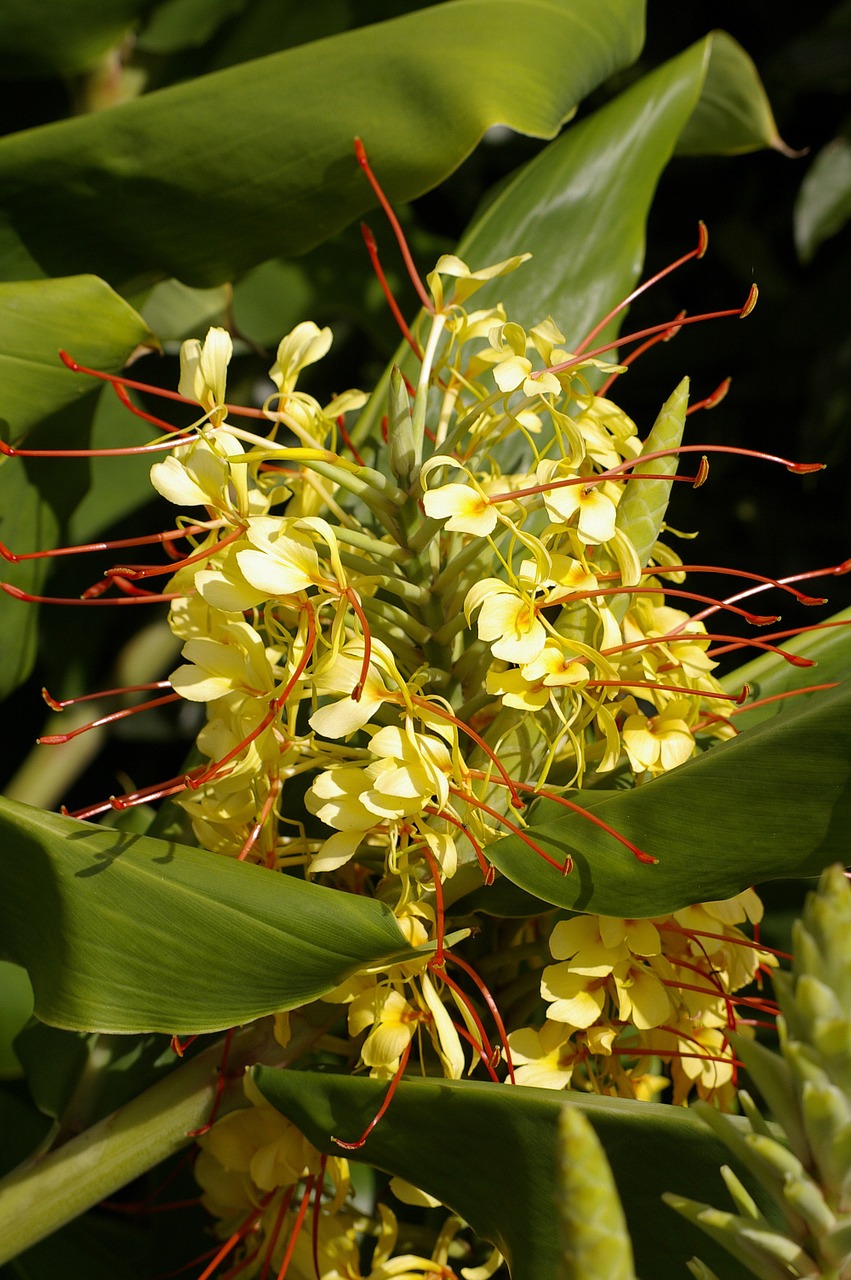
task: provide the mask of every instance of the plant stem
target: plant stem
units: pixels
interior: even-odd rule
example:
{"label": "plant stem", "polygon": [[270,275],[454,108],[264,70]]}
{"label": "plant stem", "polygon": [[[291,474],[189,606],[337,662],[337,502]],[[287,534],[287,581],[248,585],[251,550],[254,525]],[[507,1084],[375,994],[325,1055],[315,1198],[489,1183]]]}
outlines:
{"label": "plant stem", "polygon": [[[121,1108],[36,1162],[22,1165],[0,1182],[0,1266],[18,1255],[191,1142],[190,1132],[207,1124],[215,1099],[223,1042],[219,1041]],[[261,1058],[270,1065],[283,1066],[304,1050],[306,1044],[323,1031],[311,1026],[295,1036],[285,1051],[272,1039],[270,1018],[236,1032],[231,1042],[220,1112],[245,1104],[242,1088],[243,1068]]]}

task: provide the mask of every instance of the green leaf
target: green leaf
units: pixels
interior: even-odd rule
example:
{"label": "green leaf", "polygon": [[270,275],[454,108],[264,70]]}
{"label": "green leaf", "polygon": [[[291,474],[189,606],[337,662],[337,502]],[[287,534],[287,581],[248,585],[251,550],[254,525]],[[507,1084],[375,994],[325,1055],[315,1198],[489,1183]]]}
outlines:
{"label": "green leaf", "polygon": [[106,372],[119,372],[135,348],[143,344],[156,346],[156,338],[141,317],[102,280],[89,274],[52,280],[33,280],[0,285],[0,375],[3,387],[3,418],[8,422],[14,444],[26,429],[96,388],[95,381],[66,368],[59,358],[58,351],[64,348],[77,362]]}
{"label": "green leaf", "polygon": [[678,142],[677,152],[684,155],[739,154],[769,146],[788,155],[794,155],[779,136],[768,99],[754,64],[742,47],[725,32],[715,31],[708,46],[708,59],[701,98]]}
{"label": "green leaf", "polygon": [[69,75],[91,68],[104,53],[120,40],[131,23],[151,5],[151,0],[74,0],[73,20],[69,20],[67,0],[5,0],[0,9],[0,74],[12,78],[30,76]]}
{"label": "green leaf", "polygon": [[[639,1275],[655,1279],[680,1274],[686,1260],[699,1248],[713,1262],[725,1255],[707,1250],[701,1235],[687,1227],[671,1233],[671,1221],[659,1198],[674,1181],[687,1194],[704,1199],[717,1193],[719,1164],[728,1156],[725,1148],[688,1109],[595,1096],[477,1082],[404,1078],[388,1110],[355,1157],[405,1179],[440,1199],[504,1252],[513,1280],[556,1280],[559,1264],[556,1127],[561,1110],[567,1102],[591,1121],[610,1162],[626,1214]],[[335,1156],[341,1153],[330,1135],[353,1141],[379,1109],[388,1086],[370,1079],[256,1068],[253,1077],[268,1100],[295,1123],[319,1149]],[[722,1274],[736,1280],[740,1273],[728,1267]]]}
{"label": "green leaf", "polygon": [[42,1021],[70,1029],[127,1032],[152,1031],[191,1033],[223,1029],[318,998],[365,965],[392,963],[412,955],[389,909],[378,903],[161,840],[98,828],[0,799],[0,863],[4,888],[0,910],[0,934],[10,957],[27,968],[35,991],[35,1012]]}
{"label": "green leaf", "polygon": [[601,1145],[590,1122],[578,1108],[565,1104],[558,1118],[558,1164],[562,1252],[559,1271],[560,1280],[635,1280],[631,1243],[614,1179]]}
{"label": "green leaf", "polygon": [[802,183],[794,208],[794,231],[796,248],[802,262],[807,263],[812,259],[819,245],[840,231],[851,217],[851,141],[840,135],[825,146],[815,157]]}
{"label": "green leaf", "polygon": [[564,877],[517,837],[509,836],[488,847],[488,857],[507,878],[537,897],[558,906],[622,917],[649,917],[680,909],[690,903],[728,898],[753,884],[781,877],[813,875],[833,860],[847,860],[847,832],[851,816],[851,687],[842,687],[801,700],[787,700],[779,714],[637,789],[615,792],[581,792],[571,797],[659,861],[656,865],[642,864],[612,837],[584,818],[547,801],[536,808],[527,834],[550,856],[562,862],[568,851],[574,860],[574,871]]}
{"label": "green leaf", "polygon": [[0,257],[16,260],[22,247],[50,274],[92,270],[114,282],[145,281],[171,275],[197,287],[217,285],[286,248],[293,255],[321,242],[370,207],[375,201],[352,152],[353,135],[362,135],[373,165],[394,201],[409,199],[441,182],[474,147],[490,124],[501,123],[533,136],[552,137],[580,99],[615,70],[637,57],[643,34],[643,5],[637,0],[598,0],[591,20],[583,0],[456,0],[199,78],[92,115],[9,136],[0,142],[0,179],[9,223],[0,239]]}

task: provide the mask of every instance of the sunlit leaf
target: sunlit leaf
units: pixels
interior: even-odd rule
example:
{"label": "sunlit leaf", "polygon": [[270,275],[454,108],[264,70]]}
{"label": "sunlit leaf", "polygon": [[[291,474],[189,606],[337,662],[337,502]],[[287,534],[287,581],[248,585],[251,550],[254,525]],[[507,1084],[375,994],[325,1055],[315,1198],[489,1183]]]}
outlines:
{"label": "sunlit leaf", "polygon": [[844,686],[800,702],[788,700],[776,716],[634,790],[578,793],[572,797],[659,862],[646,866],[612,836],[580,816],[545,801],[536,809],[527,834],[553,859],[573,858],[574,870],[564,877],[516,836],[509,836],[488,847],[488,856],[502,873],[522,888],[555,905],[617,916],[646,917],[673,911],[693,902],[727,898],[754,884],[780,877],[813,875],[830,862],[848,858],[847,831],[851,816],[851,687]]}
{"label": "sunlit leaf", "polygon": [[117,284],[173,276],[197,287],[217,285],[282,251],[295,255],[321,242],[372,205],[373,196],[352,152],[353,135],[360,134],[393,200],[405,200],[438,184],[471,151],[488,127],[496,122],[535,136],[552,137],[580,99],[610,74],[636,57],[643,37],[643,5],[637,0],[597,0],[592,17],[581,0],[455,0],[198,78],[95,114],[12,135],[0,141],[0,180],[9,221],[0,237],[0,258],[19,258],[22,246],[50,274],[91,270]]}
{"label": "sunlit leaf", "polygon": [[364,965],[390,962],[412,954],[388,909],[381,904],[165,841],[98,828],[0,799],[0,863],[4,887],[0,911],[0,931],[7,954],[28,969],[35,993],[35,1012],[43,1021],[70,1029],[127,1032],[152,1031],[192,1033],[226,1028],[317,999]]}
{"label": "sunlit leaf", "polygon": [[[725,1255],[709,1251],[700,1232],[677,1222],[659,1199],[672,1185],[695,1197],[716,1195],[720,1183],[718,1167],[728,1155],[726,1149],[688,1109],[595,1096],[476,1082],[410,1078],[401,1082],[388,1111],[359,1152],[347,1153],[401,1177],[443,1201],[504,1252],[514,1280],[554,1280],[558,1274],[559,1248],[556,1135],[558,1116],[565,1103],[578,1107],[593,1125],[610,1161],[632,1238],[638,1274],[651,1280],[685,1273],[684,1262],[698,1250],[711,1262]],[[369,1079],[258,1068],[253,1075],[266,1098],[299,1126],[321,1151],[340,1154],[332,1138],[355,1139],[379,1109],[387,1084]],[[728,1268],[723,1275],[738,1280],[740,1272]]]}

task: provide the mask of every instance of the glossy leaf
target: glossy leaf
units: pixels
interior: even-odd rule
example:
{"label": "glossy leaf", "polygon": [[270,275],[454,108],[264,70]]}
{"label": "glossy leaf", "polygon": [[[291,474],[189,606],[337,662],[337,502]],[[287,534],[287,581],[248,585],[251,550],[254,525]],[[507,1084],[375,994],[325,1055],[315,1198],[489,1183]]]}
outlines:
{"label": "glossy leaf", "polygon": [[453,170],[495,122],[535,136],[552,137],[579,100],[607,76],[636,57],[642,40],[643,5],[637,0],[598,0],[591,23],[582,0],[457,0],[289,50],[144,96],[104,112],[11,136],[0,141],[0,180],[9,221],[0,239],[0,260],[20,258],[21,248],[48,273],[92,270],[116,283],[174,276],[193,286],[215,286],[281,251],[296,255],[327,238],[373,204],[371,191],[352,153],[353,135],[362,134],[373,164],[394,200],[404,200],[435,186]]}
{"label": "glossy leaf", "polygon": [[70,1029],[126,1032],[153,1031],[191,1033],[227,1028],[318,998],[361,967],[411,955],[388,907],[172,843],[99,828],[0,799],[0,863],[4,888],[0,912],[0,931],[8,956],[28,969],[35,993],[35,1013],[45,1022]]}
{"label": "glossy leaf", "polygon": [[711,154],[738,154],[764,147],[770,147],[792,155],[779,135],[768,98],[762,86],[754,64],[743,48],[724,31],[715,31],[712,36],[701,99],[680,138],[677,147],[678,154],[700,155]]}
{"label": "glossy leaf", "polygon": [[9,425],[11,443],[16,443],[29,427],[94,389],[95,382],[66,368],[57,355],[61,348],[69,352],[78,363],[109,372],[118,372],[138,345],[156,345],[155,337],[141,317],[102,280],[89,274],[52,280],[35,280],[0,285],[0,376],[3,385],[2,416]]}
{"label": "glossy leaf", "polygon": [[643,864],[606,832],[549,801],[537,806],[527,833],[548,855],[562,861],[569,851],[575,863],[572,873],[564,877],[517,837],[509,836],[488,847],[488,856],[500,871],[520,887],[553,905],[623,917],[649,917],[679,909],[692,902],[728,898],[752,884],[780,877],[814,875],[831,861],[848,858],[847,831],[851,816],[851,687],[844,686],[800,702],[787,701],[781,712],[733,740],[719,744],[667,774],[633,790],[577,793],[573,798],[657,860],[656,866]]}
{"label": "glossy leaf", "polygon": [[851,140],[841,136],[834,139],[816,155],[801,185],[794,211],[794,225],[795,243],[800,259],[805,263],[811,260],[820,244],[840,231],[851,217]]}
{"label": "glossy leaf", "polygon": [[[577,1107],[591,1121],[611,1164],[632,1236],[637,1273],[650,1280],[685,1274],[684,1263],[697,1250],[711,1262],[725,1255],[709,1251],[702,1236],[690,1227],[679,1226],[659,1199],[672,1186],[696,1198],[711,1198],[719,1188],[718,1166],[727,1158],[727,1150],[688,1109],[580,1094],[467,1081],[406,1078],[399,1086],[388,1111],[355,1157],[399,1176],[440,1199],[505,1254],[513,1280],[557,1280],[559,1260],[556,1127],[564,1103]],[[341,1154],[331,1135],[352,1141],[376,1113],[388,1086],[369,1079],[257,1068],[253,1076],[267,1099],[293,1121],[322,1152]],[[728,1267],[724,1275],[737,1280],[741,1272]]]}

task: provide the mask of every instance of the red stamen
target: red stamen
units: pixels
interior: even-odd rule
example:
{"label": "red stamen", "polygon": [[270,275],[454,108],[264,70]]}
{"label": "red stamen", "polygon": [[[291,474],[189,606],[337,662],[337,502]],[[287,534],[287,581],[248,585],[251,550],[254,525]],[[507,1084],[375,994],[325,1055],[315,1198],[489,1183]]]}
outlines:
{"label": "red stamen", "polygon": [[[553,792],[541,790],[530,784],[523,784],[515,781],[515,785],[521,790],[531,792],[537,797],[547,799],[559,804],[576,814],[590,821],[615,839],[630,851],[640,862],[651,865],[658,864],[659,859],[646,853],[595,814],[579,805]],[[477,771],[469,770],[472,776],[484,777],[485,775]]]}
{"label": "red stamen", "polygon": [[0,588],[13,598],[30,603],[82,606],[113,606],[163,603],[185,598],[188,592],[176,592],[156,595],[152,594],[112,597],[107,599],[47,597],[26,592],[12,584],[0,582]]}
{"label": "red stamen", "polygon": [[[486,1063],[495,1059],[499,1061],[499,1055],[494,1053],[493,1047],[477,1012],[471,1003],[470,999],[460,987],[445,971],[441,970],[439,976],[442,981],[461,999],[475,1026],[479,1036],[479,1043],[477,1050]],[[432,969],[432,962],[428,967]]]}
{"label": "red stamen", "polygon": [[422,359],[422,351],[410,331],[395,298],[392,293],[379,259],[376,241],[367,224],[361,223],[360,228],[374,271],[388,305],[400,331],[417,358]]}
{"label": "red stamen", "polygon": [[[198,402],[179,393],[150,384],[143,383],[127,378],[110,374],[84,366],[73,360],[66,351],[60,350],[58,354],[67,368],[74,372],[79,372],[116,386],[136,390],[198,408]],[[249,417],[266,421],[270,420],[269,415],[258,409],[229,404],[221,405],[230,415]],[[186,440],[190,443],[198,437],[193,435]]]}
{"label": "red stamen", "polygon": [[359,1139],[353,1142],[346,1142],[332,1136],[330,1140],[338,1146],[348,1150],[357,1150],[364,1145],[369,1135],[379,1122],[387,1110],[401,1078],[406,1068],[411,1048],[410,1041],[402,1053],[399,1066],[394,1074],[384,1099],[377,1113],[369,1123]]}
{"label": "red stamen", "polygon": [[245,1236],[253,1229],[261,1217],[274,1193],[270,1191],[262,1200],[260,1206],[249,1214],[238,1230],[234,1232],[216,1253],[211,1262],[197,1278],[197,1280],[209,1280],[222,1260],[230,1254]]}
{"label": "red stamen", "polygon": [[176,1034],[171,1037],[171,1047],[176,1056],[182,1058],[185,1052],[200,1036],[196,1034],[188,1037],[185,1041],[181,1041],[178,1035]]}
{"label": "red stamen", "polygon": [[500,1040],[503,1046],[509,1077],[512,1084],[516,1084],[514,1073],[514,1068],[506,1031],[501,1015],[494,999],[488,987],[474,969],[465,961],[451,953],[448,958],[465,972],[478,989],[489,1009],[494,1020]]}
{"label": "red stamen", "polygon": [[349,601],[360,624],[364,645],[364,652],[359,679],[352,692],[351,699],[356,702],[360,701],[368,677],[371,658],[371,633],[369,625],[357,594],[353,588],[347,587],[343,594]]}
{"label": "red stamen", "polygon": [[115,566],[107,571],[107,576],[111,578],[124,577],[134,581],[148,577],[174,574],[177,570],[208,559],[244,535],[246,531],[245,526],[238,526],[227,535],[219,539],[211,546],[193,555],[182,558],[177,562],[161,566],[137,565]]}
{"label": "red stamen", "polygon": [[[482,1046],[462,1023],[457,1022],[453,1019],[452,1024],[458,1034],[469,1043],[482,1062],[494,1083],[500,1083],[493,1059],[488,1057]],[[498,1053],[496,1057],[498,1063]]]}
{"label": "red stamen", "polygon": [[345,414],[339,414],[336,419],[336,422],[339,434],[344,444],[349,450],[358,465],[364,466],[365,462],[349,436],[345,424]]}
{"label": "red stamen", "polygon": [[165,680],[130,686],[126,686],[79,696],[63,700],[55,699],[44,686],[41,691],[43,699],[51,709],[60,712],[69,706],[92,700],[129,694],[129,693],[151,691],[162,688],[171,688],[170,681]]}
{"label": "red stamen", "polygon": [[288,1269],[297,1240],[301,1230],[312,1192],[313,1178],[308,1177],[305,1189],[292,1232],[281,1266],[277,1274],[276,1280],[283,1280]]}
{"label": "red stamen", "polygon": [[464,834],[472,846],[487,886],[492,884],[495,876],[495,871],[492,865],[488,863],[480,845],[467,826],[454,816],[444,811],[439,810],[431,806],[425,806],[423,812],[438,817],[454,826]]}
{"label": "red stamen", "polygon": [[306,610],[308,632],[303,653],[295,670],[285,686],[281,695],[271,701],[269,711],[257,727],[252,731],[226,755],[206,768],[199,776],[186,775],[186,783],[189,788],[196,790],[219,774],[221,768],[239,756],[245,748],[265,731],[286,702],[305,669],[314,649],[316,638],[315,614],[309,602],[305,602],[302,607]]}
{"label": "red stamen", "polygon": [[321,1197],[328,1159],[328,1155],[322,1154],[320,1162],[320,1173],[316,1180],[311,1236],[311,1250],[315,1276],[315,1280],[321,1280],[319,1260],[319,1232]]}
{"label": "red stamen", "polygon": [[[758,615],[739,608],[727,601],[719,602],[708,596],[666,586],[653,589],[641,584],[629,588],[622,585],[585,591],[571,592],[564,596],[553,599],[546,599],[536,603],[536,611],[554,606],[602,596],[624,594],[657,594],[705,602],[713,606],[713,610],[725,609],[742,617],[750,624],[756,626],[769,625],[779,620],[779,615]],[[701,633],[683,632],[685,636],[699,638]],[[690,621],[699,619],[704,615],[696,615]]]}
{"label": "red stamen", "polygon": [[[851,625],[851,620],[846,620],[814,624],[772,633],[766,637],[766,641],[797,636],[818,630]],[[731,636],[712,636],[713,639],[732,641],[721,648],[710,650],[708,656],[712,657],[732,652],[750,643],[757,642],[741,640]],[[794,665],[800,667],[810,667],[818,664],[814,661],[768,645],[775,652],[780,654]]]}
{"label": "red stamen", "polygon": [[[711,698],[734,702],[738,705],[742,704],[747,698],[749,694],[749,686],[744,684],[738,695],[712,692],[650,681],[632,680],[593,680],[586,683],[582,688],[605,687],[628,689],[643,689],[653,691],[658,690],[693,696],[699,694],[700,699]],[[633,646],[620,646],[626,648]]]}
{"label": "red stamen", "polygon": [[599,333],[634,300],[664,278],[692,259],[699,259],[704,256],[708,243],[708,232],[704,223],[699,221],[699,234],[697,246],[658,272],[638,286],[624,299],[620,302],[595,325],[578,346],[576,354],[581,354]]}
{"label": "red stamen", "polygon": [[589,351],[582,350],[582,354],[577,353],[567,360],[541,371],[533,372],[530,376],[534,379],[540,378],[543,372],[559,373],[622,345],[652,335],[666,332],[675,326],[681,327],[710,320],[731,317],[744,318],[750,314],[756,304],[758,293],[757,285],[752,285],[746,300],[742,307],[680,318],[654,325],[627,335],[623,335]]}
{"label": "red stamen", "polygon": [[501,762],[496,755],[475,730],[446,710],[424,698],[414,696],[411,700],[414,705],[424,707],[437,716],[450,722],[469,736],[485,753],[495,766],[504,784],[508,787],[512,802],[512,807],[519,808],[523,805],[514,783]]}
{"label": "red stamen", "polygon": [[686,412],[686,417],[690,416],[700,410],[708,410],[717,406],[728,394],[732,379],[727,376],[710,395],[701,400],[690,405]]}
{"label": "red stamen", "polygon": [[372,170],[367,157],[365,148],[360,138],[356,137],[354,141],[355,155],[376,195],[393,230],[410,278],[426,310],[433,315],[435,311],[434,304],[420,278],[401,226],[391,205],[378,182]]}
{"label": "red stamen", "polygon": [[18,554],[12,552],[0,541],[0,557],[10,562],[17,563],[22,561],[119,549],[134,546],[147,545],[158,542],[167,543],[189,537],[202,532],[208,532],[210,527],[198,525],[152,535],[65,547]]}
{"label": "red stamen", "polygon": [[236,1028],[230,1028],[225,1035],[222,1056],[218,1069],[215,1095],[209,1118],[205,1124],[198,1129],[187,1132],[187,1136],[196,1138],[206,1133],[212,1128],[221,1103],[225,1085],[227,1061],[232,1040]]}
{"label": "red stamen", "polygon": [[272,1255],[278,1242],[281,1230],[292,1199],[294,1186],[289,1186],[282,1198],[269,1238],[262,1265],[259,1280],[266,1280],[271,1262]]}
{"label": "red stamen", "polygon": [[61,745],[92,729],[127,718],[141,712],[176,701],[180,698],[180,694],[174,693],[159,698],[111,713],[68,732],[61,734],[45,735],[36,739],[38,745]]}
{"label": "red stamen", "polygon": [[278,777],[271,784],[269,793],[265,800],[258,818],[237,857],[237,861],[242,861],[246,858],[258,839],[267,820],[275,804],[281,788],[281,781]]}
{"label": "red stamen", "polygon": [[444,963],[444,902],[442,884],[439,867],[433,854],[426,843],[421,851],[429,867],[434,887],[435,901],[436,933],[436,948],[432,963],[437,968],[442,968]]}
{"label": "red stamen", "polygon": [[[746,647],[753,647],[780,655],[792,665],[799,667],[809,667],[816,665],[814,661],[781,649],[771,643],[772,634],[760,640],[752,637],[740,638],[728,635],[707,632],[697,633],[689,633],[681,629],[656,637],[649,637],[600,651],[604,657],[615,653],[653,645],[681,641],[697,634],[700,639],[714,641],[735,641],[731,648]],[[707,656],[712,658],[719,654],[731,651],[729,646],[723,649],[707,650]],[[804,631],[818,628],[807,627],[783,633],[771,633],[775,636],[787,634],[794,635]],[[701,691],[701,697],[717,697],[722,696]],[[818,626],[837,625],[846,625],[845,624],[817,624]],[[694,694],[695,690],[686,691]]]}
{"label": "red stamen", "polygon": [[737,937],[726,934],[685,927],[674,923],[660,923],[655,926],[660,930],[677,933],[683,936],[697,938],[707,938],[745,947],[770,954],[786,960],[792,962],[794,958],[791,954],[762,944],[757,940],[744,937]]}
{"label": "red stamen", "polygon": [[559,863],[544,851],[530,836],[519,827],[483,801],[476,797],[450,785],[449,789],[451,793],[468,804],[483,811],[500,823],[525,843],[540,857],[564,876],[571,873],[573,867],[573,861],[568,853],[563,862]]}
{"label": "red stamen", "polygon": [[[620,366],[629,367],[649,350],[661,343],[666,343],[678,334],[681,326],[679,322],[688,314],[683,309],[670,327],[662,332],[649,338],[627,355],[619,359]],[[613,384],[622,374],[622,370],[618,369],[609,376],[596,393],[596,397],[605,397]]]}
{"label": "red stamen", "polygon": [[[808,596],[789,585],[792,579],[779,580],[739,569],[697,564],[672,564],[666,565],[647,566],[641,570],[642,575],[653,575],[678,572],[701,572],[740,577],[752,580],[764,585],[753,590],[731,597],[727,603],[736,601],[770,587],[774,587],[789,593],[800,603],[807,605],[822,605],[826,603],[826,598]],[[601,580],[607,580],[619,577],[617,571],[599,573],[595,575]],[[667,587],[658,589],[667,592]],[[826,570],[825,573],[830,573],[834,570]]]}

